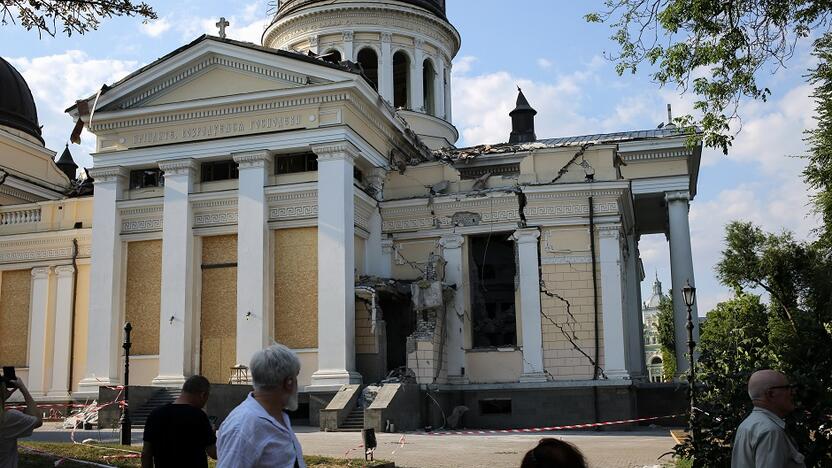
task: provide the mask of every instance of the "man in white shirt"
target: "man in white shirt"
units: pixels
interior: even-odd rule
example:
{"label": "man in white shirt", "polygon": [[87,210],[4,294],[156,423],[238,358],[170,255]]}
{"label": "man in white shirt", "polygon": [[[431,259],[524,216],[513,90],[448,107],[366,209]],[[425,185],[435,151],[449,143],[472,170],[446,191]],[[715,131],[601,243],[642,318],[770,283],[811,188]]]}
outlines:
{"label": "man in white shirt", "polygon": [[254,390],[245,400],[230,413],[219,429],[217,442],[218,468],[306,468],[300,444],[292,429],[289,418],[283,410],[294,411],[298,406],[298,377],[300,370],[300,362],[297,356],[285,346],[277,344],[257,352],[251,359],[250,369]]}
{"label": "man in white shirt", "polygon": [[783,418],[795,410],[793,399],[795,386],[790,384],[785,374],[772,370],[759,370],[752,375],[748,383],[748,392],[754,406],[753,411],[739,426],[734,442],[731,468],[805,468],[804,458],[786,432]]}
{"label": "man in white shirt", "polygon": [[[34,400],[21,380],[17,379],[10,381],[10,389],[6,388],[7,383],[0,378],[0,468],[18,468],[18,454],[17,439],[30,436],[34,430],[42,425],[42,418]],[[19,389],[25,401],[26,409],[22,412],[15,410],[3,410],[3,404],[15,389]]]}

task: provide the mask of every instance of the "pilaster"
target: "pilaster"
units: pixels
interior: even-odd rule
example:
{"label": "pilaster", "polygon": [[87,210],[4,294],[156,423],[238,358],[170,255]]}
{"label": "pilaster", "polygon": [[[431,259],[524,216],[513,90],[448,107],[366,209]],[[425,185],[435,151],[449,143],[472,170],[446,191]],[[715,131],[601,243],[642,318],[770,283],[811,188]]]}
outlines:
{"label": "pilaster", "polygon": [[309,38],[309,51],[315,54],[319,54],[319,37],[316,35],[311,35]]}
{"label": "pilaster", "polygon": [[318,369],[312,376],[312,387],[322,388],[335,388],[345,384],[360,383],[361,377],[355,370],[355,303],[354,200],[353,175],[354,161],[359,155],[358,149],[349,142],[344,141],[328,144],[316,145],[311,148],[318,158]]}
{"label": "pilaster", "polygon": [[237,363],[247,366],[252,356],[267,345],[270,334],[267,296],[269,289],[269,256],[268,215],[264,187],[268,179],[272,158],[267,150],[233,154],[233,160],[239,164],[238,217],[237,320],[237,342],[236,349]]}
{"label": "pilaster", "polygon": [[46,379],[46,371],[49,367],[49,362],[47,354],[47,348],[49,332],[47,327],[51,322],[50,317],[49,285],[52,267],[38,267],[31,270],[32,281],[31,290],[30,330],[28,348],[28,362],[29,370],[27,386],[33,397],[43,397],[46,393],[45,383]]}
{"label": "pilaster", "polygon": [[410,84],[409,88],[411,94],[410,98],[411,104],[410,108],[415,111],[420,112],[425,112],[424,103],[424,86],[423,79],[424,53],[423,49],[424,41],[420,39],[414,39],[414,46],[413,60],[411,64],[410,77]]}
{"label": "pilaster", "polygon": [[446,345],[448,376],[449,383],[466,383],[467,379],[464,374],[465,362],[464,337],[464,321],[466,301],[464,286],[466,282],[463,273],[463,246],[465,239],[462,235],[456,234],[442,236],[439,242],[445,262],[445,282],[457,285],[454,292],[453,307],[447,310],[446,315],[447,338]]}
{"label": "pilaster", "polygon": [[354,31],[344,31],[343,34],[343,39],[344,55],[343,60],[355,61],[356,59],[354,49]]}
{"label": "pilaster", "polygon": [[544,370],[542,336],[540,288],[539,253],[538,244],[541,232],[535,228],[526,228],[515,231],[511,238],[517,243],[518,255],[520,302],[522,335],[523,373],[520,378],[520,382],[542,382],[547,380]]}
{"label": "pilaster", "polygon": [[71,265],[62,265],[55,268],[57,282],[56,291],[53,349],[52,372],[51,385],[48,393],[50,397],[69,397],[70,384],[69,378],[72,337],[72,319],[75,291],[74,287],[75,267]]}
{"label": "pilaster", "polygon": [[90,289],[86,374],[79,384],[79,394],[98,397],[98,386],[116,385],[119,381],[118,360],[120,353],[120,337],[123,316],[121,306],[122,290],[121,283],[123,245],[120,238],[120,217],[116,202],[122,197],[128,173],[124,168],[118,166],[93,168],[88,171],[94,181],[93,218],[90,281]]}
{"label": "pilaster", "polygon": [[379,93],[388,103],[393,104],[393,73],[392,50],[392,34],[388,32],[381,32],[381,54],[378,72],[379,76]]}
{"label": "pilaster", "polygon": [[445,78],[445,60],[441,58],[436,61],[437,65],[434,88],[435,92],[435,106],[436,116],[443,119],[446,119],[445,103],[445,85],[446,87]]}
{"label": "pilaster", "polygon": [[188,195],[192,190],[197,168],[196,162],[190,159],[159,162],[159,167],[164,173],[165,179],[163,217],[161,292],[159,351],[159,374],[153,380],[153,385],[164,386],[181,386],[190,370],[191,333],[193,318],[192,308],[193,300],[193,251],[192,210]]}
{"label": "pilaster", "polygon": [[626,358],[627,354],[623,294],[623,280],[622,276],[623,262],[623,256],[621,238],[621,225],[602,225],[598,227],[599,233],[601,278],[602,313],[603,317],[604,355],[604,371],[608,378],[615,379],[630,379]]}
{"label": "pilaster", "polygon": [[392,239],[388,237],[383,237],[381,243],[381,250],[382,254],[381,259],[381,272],[380,276],[383,278],[392,278],[392,272],[393,252],[394,244]]}
{"label": "pilaster", "polygon": [[[682,293],[682,289],[688,281],[695,287],[689,224],[689,209],[690,193],[685,191],[669,192],[665,194],[668,212],[672,287],[671,288],[674,311],[674,320],[676,347],[677,372],[680,376],[689,370],[689,363],[687,357],[688,349],[687,345],[688,339],[686,326],[687,320],[687,310]],[[699,342],[699,329],[697,305],[693,303],[692,314],[694,325],[693,340]]]}

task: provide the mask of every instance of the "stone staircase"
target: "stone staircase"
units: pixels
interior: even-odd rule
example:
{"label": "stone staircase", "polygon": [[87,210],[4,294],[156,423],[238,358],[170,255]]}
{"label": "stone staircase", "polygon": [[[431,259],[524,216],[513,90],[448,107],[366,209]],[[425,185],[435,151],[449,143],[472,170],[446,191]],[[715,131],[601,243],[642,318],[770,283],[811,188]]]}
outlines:
{"label": "stone staircase", "polygon": [[361,432],[364,428],[364,410],[361,408],[355,407],[341,424],[338,429],[339,432]]}
{"label": "stone staircase", "polygon": [[165,388],[161,388],[156,392],[141,406],[134,410],[130,411],[130,415],[132,427],[144,427],[145,423],[151,412],[157,408],[174,402],[181,393],[181,389]]}

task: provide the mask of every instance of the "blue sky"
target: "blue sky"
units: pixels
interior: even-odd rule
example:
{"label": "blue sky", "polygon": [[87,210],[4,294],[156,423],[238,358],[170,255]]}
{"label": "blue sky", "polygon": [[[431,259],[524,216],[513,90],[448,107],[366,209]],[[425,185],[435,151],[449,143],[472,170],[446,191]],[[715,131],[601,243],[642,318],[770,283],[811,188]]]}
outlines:
{"label": "blue sky", "polygon": [[[602,1],[528,0],[509,2],[502,0],[448,0],[448,17],[463,36],[462,48],[454,61],[453,91],[454,121],[462,136],[459,146],[506,141],[509,127],[508,111],[512,108],[518,83],[537,110],[537,135],[543,137],[650,128],[665,120],[665,104],[672,103],[675,115],[691,111],[693,99],[672,89],[662,89],[650,81],[646,71],[620,78],[603,54],[616,51],[608,26],[584,23],[583,14],[602,6]],[[789,229],[806,238],[818,221],[808,215],[808,195],[799,177],[804,162],[791,156],[803,154],[802,130],[813,125],[811,91],[803,77],[812,61],[805,41],[800,44],[788,68],[761,75],[762,82],[774,91],[769,103],[743,103],[740,109],[744,123],[729,157],[711,149],[704,152],[698,190],[690,215],[700,315],[731,294],[716,281],[713,270],[722,248],[723,226],[733,219],[751,220],[770,230]],[[62,111],[76,100],[205,33],[217,33],[213,25],[221,15],[230,20],[229,37],[256,42],[269,19],[265,0],[235,2],[208,0],[146,0],[156,8],[160,19],[146,26],[134,18],[119,18],[105,21],[100,29],[83,36],[38,38],[37,33],[10,26],[0,27],[0,55],[9,60],[24,74],[36,98],[47,146],[59,152],[67,140],[73,123]],[[655,272],[668,289],[670,281],[668,246],[663,236],[643,236],[640,247],[647,277],[642,289],[646,299]],[[80,164],[91,166],[92,137],[87,133],[81,146],[70,146]]]}

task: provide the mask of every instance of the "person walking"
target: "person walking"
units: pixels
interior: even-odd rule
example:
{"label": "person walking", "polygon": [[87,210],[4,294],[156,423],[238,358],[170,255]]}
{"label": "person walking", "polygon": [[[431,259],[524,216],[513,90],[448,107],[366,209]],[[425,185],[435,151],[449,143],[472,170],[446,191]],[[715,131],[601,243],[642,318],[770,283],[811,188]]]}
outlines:
{"label": "person walking", "polygon": [[783,418],[795,410],[793,398],[795,386],[790,384],[786,376],[776,371],[767,369],[754,372],[748,382],[748,393],[754,406],[753,412],[739,425],[734,441],[731,468],[805,468],[804,458],[786,432]]}
{"label": "person walking", "polygon": [[254,354],[250,362],[250,370],[254,389],[243,402],[234,409],[220,426],[218,437],[218,468],[305,468],[301,446],[292,429],[288,415],[284,411],[295,411],[298,406],[298,377],[300,370],[300,362],[296,354],[284,345],[275,344]]}
{"label": "person walking", "polygon": [[[0,379],[0,468],[18,468],[18,450],[17,439],[31,436],[34,430],[42,425],[42,416],[34,400],[25,385],[20,379],[8,380],[8,389],[6,382]],[[4,404],[15,390],[19,390],[24,398],[26,409],[22,412],[13,409],[3,410]]]}
{"label": "person walking", "polygon": [[149,416],[145,424],[143,439],[144,443],[142,451],[142,468],[154,468],[181,467],[208,468],[207,455],[216,460],[216,436],[207,416],[203,410],[208,400],[210,392],[210,383],[205,377],[196,375],[188,378],[184,384],[180,396],[172,403],[155,409]]}

